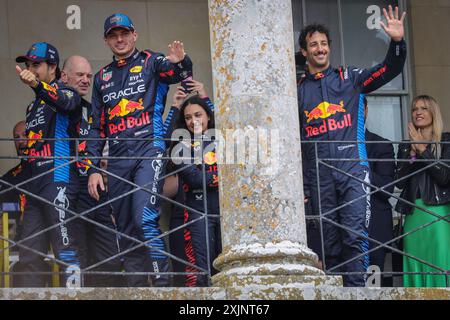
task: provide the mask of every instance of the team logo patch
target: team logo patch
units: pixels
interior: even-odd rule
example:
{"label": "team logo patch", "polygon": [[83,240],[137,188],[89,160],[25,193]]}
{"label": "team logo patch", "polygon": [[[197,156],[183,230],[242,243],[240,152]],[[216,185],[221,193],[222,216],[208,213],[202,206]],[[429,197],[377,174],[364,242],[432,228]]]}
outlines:
{"label": "team logo patch", "polygon": [[141,72],[143,67],[141,66],[136,66],[132,68],[129,70],[131,73],[139,73]]}
{"label": "team logo patch", "polygon": [[73,98],[74,95],[72,91],[68,90],[61,90],[69,99]]}
{"label": "team logo patch", "polygon": [[109,81],[112,77],[112,71],[108,71],[110,72],[104,72],[102,75],[102,80],[105,81]]}

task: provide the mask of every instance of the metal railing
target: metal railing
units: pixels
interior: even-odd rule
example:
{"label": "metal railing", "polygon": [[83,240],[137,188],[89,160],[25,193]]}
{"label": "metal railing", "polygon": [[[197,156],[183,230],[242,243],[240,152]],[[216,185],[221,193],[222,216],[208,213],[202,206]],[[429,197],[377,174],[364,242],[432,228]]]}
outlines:
{"label": "metal railing", "polygon": [[[115,254],[105,259],[83,267],[79,271],[82,280],[86,275],[98,276],[102,275],[119,276],[138,275],[153,276],[158,275],[177,276],[200,275],[207,276],[210,282],[212,267],[210,263],[210,252],[208,239],[205,243],[207,259],[207,269],[202,268],[165,250],[161,250],[151,245],[156,239],[164,239],[176,232],[182,230],[199,221],[205,221],[206,240],[208,238],[208,217],[221,217],[208,213],[205,165],[204,158],[201,159],[203,179],[203,211],[194,209],[161,194],[153,192],[149,186],[156,181],[160,182],[169,176],[179,173],[188,166],[177,169],[154,180],[142,185],[127,180],[100,167],[87,163],[85,157],[76,152],[74,156],[68,157],[0,156],[0,159],[15,159],[26,160],[30,158],[39,159],[64,159],[68,162],[50,170],[14,185],[0,178],[0,183],[7,187],[0,190],[0,196],[12,190],[22,193],[43,203],[58,208],[54,203],[25,188],[27,184],[55,171],[62,167],[73,165],[78,162],[91,166],[107,176],[112,177],[131,186],[131,190],[114,198],[109,199],[83,212],[58,207],[66,212],[70,216],[65,221],[49,226],[26,238],[16,241],[0,234],[0,240],[3,244],[0,248],[0,253],[3,257],[11,251],[20,247],[58,265],[65,266],[70,266],[52,254],[40,252],[23,244],[27,241],[35,238],[76,219],[82,220],[103,230],[113,233],[118,237],[131,241],[134,245],[126,250],[120,250]],[[321,251],[323,258],[324,271],[329,275],[344,275],[361,274],[361,272],[340,272],[338,269],[379,249],[383,248],[393,253],[401,255],[435,269],[436,272],[406,272],[383,271],[380,275],[389,276],[396,276],[408,274],[417,274],[440,275],[446,277],[446,287],[450,286],[450,270],[446,270],[432,263],[398,248],[395,244],[402,239],[441,221],[449,223],[450,213],[443,217],[427,209],[401,198],[396,191],[390,193],[387,189],[398,183],[424,171],[438,163],[450,169],[445,160],[415,160],[427,163],[420,169],[383,186],[379,187],[344,170],[329,163],[361,162],[361,159],[330,158],[320,158],[317,147],[321,144],[345,143],[358,145],[365,144],[360,141],[314,141],[301,144],[313,144],[315,152],[316,187],[318,191],[318,214],[306,215],[306,220],[318,220],[320,225],[321,245]],[[151,239],[143,240],[104,225],[87,216],[104,206],[108,206],[115,201],[131,195],[138,191],[143,191],[149,195],[153,195],[171,204],[182,208],[199,215],[196,219],[186,222]],[[386,242],[381,242],[368,235],[360,233],[351,228],[329,218],[330,215],[359,201],[365,200],[367,196],[377,193],[381,192],[435,217],[433,221],[397,236]],[[144,246],[149,250],[153,250],[175,261],[199,271],[195,272],[127,272],[123,270],[111,271],[95,271],[95,269],[115,259],[120,259],[129,253]],[[368,193],[325,212],[321,209],[320,174],[321,168],[326,168],[343,176],[358,182],[371,189]],[[324,243],[324,235],[323,224],[327,223],[377,245],[358,255],[354,256],[331,267],[327,267],[326,249]],[[140,160],[157,160],[155,157],[109,157],[93,157],[89,159]],[[397,162],[410,160],[382,159],[362,159],[368,162]],[[24,273],[5,270],[1,270],[2,277],[20,275]],[[69,140],[74,141],[77,150],[81,139],[45,139],[50,140]],[[368,141],[364,143],[382,143],[395,144],[404,142],[378,141]],[[158,159],[168,161],[174,158],[167,156]],[[139,141],[144,139],[132,138],[123,140]],[[3,259],[3,268],[10,262]],[[51,272],[38,272],[37,274],[55,274]],[[10,141],[14,139],[0,139],[0,143],[4,141]],[[179,158],[190,162],[191,158]],[[402,216],[398,222],[402,224]],[[63,271],[58,272],[62,275]]]}
{"label": "metal railing", "polygon": [[[316,212],[305,216],[307,220],[318,220],[320,225],[321,249],[323,260],[324,270],[327,274],[344,276],[353,275],[360,275],[369,276],[373,273],[361,272],[337,271],[342,267],[375,251],[384,248],[392,253],[411,259],[436,270],[435,272],[374,271],[377,276],[431,275],[437,275],[445,277],[446,287],[450,287],[450,271],[439,266],[432,262],[423,259],[406,251],[402,248],[398,248],[398,243],[410,235],[416,233],[441,221],[450,222],[450,211],[444,216],[439,215],[428,209],[400,197],[397,191],[390,192],[386,190],[402,181],[406,181],[412,177],[421,173],[438,164],[450,169],[449,160],[443,159],[414,159],[415,162],[424,164],[421,168],[406,175],[398,178],[383,186],[379,187],[340,168],[335,163],[358,163],[391,162],[398,163],[412,161],[408,159],[397,159],[375,158],[360,159],[350,158],[320,158],[318,150],[320,145],[324,144],[328,146],[335,144],[342,144],[353,145],[358,148],[365,144],[395,144],[406,143],[404,141],[313,141],[302,142],[303,146],[313,144],[315,155],[315,187],[318,192],[318,207]],[[381,192],[396,200],[418,209],[436,219],[406,232],[396,235],[389,241],[381,242],[368,235],[361,233],[328,217],[332,214],[346,208],[359,201],[365,200],[378,192]],[[360,238],[375,244],[375,246],[336,265],[327,268],[327,257],[324,239],[324,222],[332,225],[345,232],[353,234]],[[370,191],[345,203],[340,202],[337,207],[323,212],[321,197],[324,193],[320,191],[322,177],[320,173],[321,169],[326,168],[332,171],[359,183],[363,186],[370,187]],[[433,145],[448,144],[448,142],[428,142],[424,141],[411,143],[424,143]],[[398,214],[398,223],[402,226],[405,219],[404,215]],[[371,285],[366,282],[366,287]]]}
{"label": "metal railing", "polygon": [[[153,183],[162,181],[169,176],[176,174],[196,164],[186,165],[145,184],[139,185],[110,172],[106,169],[91,164],[86,161],[99,159],[108,160],[162,160],[166,162],[174,159],[170,157],[162,157],[158,158],[152,157],[87,157],[80,155],[77,150],[74,156],[66,157],[49,156],[45,157],[29,156],[0,156],[0,159],[17,159],[21,160],[36,159],[33,161],[62,159],[69,161],[14,185],[2,179],[0,181],[5,186],[0,192],[0,196],[13,190],[39,201],[43,204],[49,205],[66,212],[70,217],[61,222],[47,227],[25,238],[16,241],[4,236],[4,234],[0,235],[0,240],[3,244],[0,248],[0,253],[3,257],[3,268],[10,262],[5,260],[5,254],[9,254],[12,250],[19,247],[36,254],[49,261],[69,268],[69,264],[57,258],[56,255],[40,252],[23,244],[24,243],[72,221],[79,219],[104,230],[114,233],[118,237],[132,241],[135,245],[125,250],[121,250],[117,253],[103,260],[81,268],[79,272],[81,280],[87,275],[99,275],[122,276],[135,275],[156,276],[166,275],[171,276],[206,275],[210,282],[211,274],[211,269],[209,253],[209,241],[205,242],[208,268],[204,269],[172,254],[166,250],[161,250],[151,245],[156,239],[164,239],[179,230],[183,230],[196,222],[204,220],[205,224],[206,239],[208,239],[208,217],[219,217],[219,215],[208,213],[206,185],[205,164],[202,156],[203,192],[203,201],[204,211],[200,211],[160,194],[154,192],[148,187]],[[79,163],[91,166],[106,176],[111,177],[130,185],[133,189],[116,197],[100,203],[96,206],[82,212],[77,212],[73,210],[59,207],[50,201],[25,188],[27,184],[66,166],[70,166]],[[87,216],[95,211],[116,201],[131,195],[139,190],[187,210],[200,216],[177,227],[164,232],[160,235],[144,241],[104,225]],[[127,272],[123,270],[111,271],[92,271],[96,268],[114,259],[123,258],[126,254],[144,246],[149,250],[153,250],[173,260],[199,271],[181,272]],[[6,277],[25,274],[23,272],[1,271],[2,277]],[[62,140],[75,142],[76,151],[81,139],[72,138],[70,139],[46,139],[46,141]],[[149,139],[123,138],[124,141],[149,141]],[[54,275],[54,271],[50,272],[36,272],[36,274],[47,275]],[[191,162],[192,158],[178,158],[182,160]],[[13,141],[13,139],[0,139],[0,141]],[[114,139],[101,139],[109,142]],[[63,270],[59,272],[60,276],[64,274]],[[96,140],[94,139],[82,139],[86,140]],[[157,139],[161,140],[171,140],[169,139]]]}

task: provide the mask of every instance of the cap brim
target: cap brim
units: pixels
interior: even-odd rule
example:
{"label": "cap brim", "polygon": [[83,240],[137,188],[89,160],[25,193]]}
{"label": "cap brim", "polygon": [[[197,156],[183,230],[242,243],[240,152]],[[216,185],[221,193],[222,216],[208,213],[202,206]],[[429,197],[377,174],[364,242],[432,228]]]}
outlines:
{"label": "cap brim", "polygon": [[18,63],[22,63],[28,61],[38,62],[45,61],[45,58],[37,57],[33,58],[26,55],[24,55],[16,58],[16,62]]}
{"label": "cap brim", "polygon": [[134,31],[134,29],[127,26],[115,25],[117,26],[114,26],[108,29],[104,34],[105,38],[113,29],[121,28],[129,31]]}

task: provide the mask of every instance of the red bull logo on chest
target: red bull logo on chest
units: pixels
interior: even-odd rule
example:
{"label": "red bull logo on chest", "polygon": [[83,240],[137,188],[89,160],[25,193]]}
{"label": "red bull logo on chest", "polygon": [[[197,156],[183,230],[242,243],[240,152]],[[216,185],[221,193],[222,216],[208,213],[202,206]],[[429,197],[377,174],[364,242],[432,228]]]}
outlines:
{"label": "red bull logo on chest", "polygon": [[319,119],[320,118],[324,119],[329,117],[332,115],[336,114],[338,112],[346,112],[343,101],[342,101],[338,104],[333,104],[326,101],[322,102],[310,111],[304,111],[307,118],[306,119],[307,123],[308,123],[314,119],[315,120]]}
{"label": "red bull logo on chest", "polygon": [[31,130],[30,130],[28,135],[28,139],[29,139],[27,144],[28,148],[30,148],[34,145],[35,145],[37,141],[41,139],[43,135],[42,130],[39,130],[39,132],[35,132]]}
{"label": "red bull logo on chest", "polygon": [[305,127],[306,133],[306,137],[308,138],[320,135],[330,131],[333,131],[352,126],[351,115],[349,114],[344,115],[343,120],[327,119],[338,112],[342,113],[346,113],[346,109],[344,107],[344,102],[342,101],[338,104],[334,104],[324,101],[323,101],[310,111],[304,111],[306,116],[306,122],[308,123],[313,120],[324,119],[320,125],[312,125]]}
{"label": "red bull logo on chest", "polygon": [[142,104],[143,103],[142,98],[137,102],[122,98],[118,104],[114,107],[113,108],[108,110],[109,118],[109,120],[111,120],[115,117],[123,117],[138,110],[143,110],[144,108]]}

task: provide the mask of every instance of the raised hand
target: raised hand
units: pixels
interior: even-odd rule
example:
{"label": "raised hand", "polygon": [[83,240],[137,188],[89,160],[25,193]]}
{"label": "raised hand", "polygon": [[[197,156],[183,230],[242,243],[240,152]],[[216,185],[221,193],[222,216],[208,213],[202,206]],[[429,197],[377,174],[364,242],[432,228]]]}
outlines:
{"label": "raised hand", "polygon": [[173,41],[172,43],[168,45],[169,52],[167,56],[166,57],[171,63],[175,64],[183,60],[185,56],[184,47],[183,43],[179,41]]}
{"label": "raised hand", "polygon": [[35,88],[38,86],[39,82],[36,76],[30,71],[26,69],[23,70],[19,67],[21,66],[16,65],[16,70],[19,76],[21,81],[31,87]]}
{"label": "raised hand", "polygon": [[401,41],[404,36],[404,25],[403,23],[407,12],[404,12],[399,20],[399,11],[398,7],[395,7],[395,15],[391,5],[389,5],[389,14],[384,7],[383,12],[387,22],[387,26],[381,20],[380,25],[391,38],[392,40],[397,41]]}
{"label": "raised hand", "polygon": [[209,97],[208,96],[204,87],[203,83],[200,82],[193,79],[192,79],[188,82],[188,86],[192,91],[196,91],[202,99],[203,98]]}

